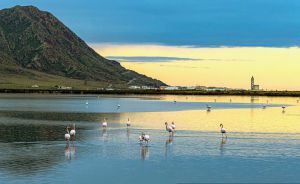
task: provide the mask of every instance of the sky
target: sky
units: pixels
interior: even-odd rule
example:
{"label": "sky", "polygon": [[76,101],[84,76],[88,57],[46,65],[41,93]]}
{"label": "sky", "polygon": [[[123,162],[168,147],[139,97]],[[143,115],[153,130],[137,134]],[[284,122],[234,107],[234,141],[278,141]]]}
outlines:
{"label": "sky", "polygon": [[299,53],[300,39],[300,1],[296,0],[168,0],[90,0],[86,1],[80,0],[1,0],[0,8],[7,8],[17,5],[33,5],[43,10],[51,12],[92,47],[103,56],[120,61],[123,66],[162,80],[170,85],[194,85],[223,86],[248,89],[251,76],[255,76],[257,82],[265,89],[300,90],[300,74],[296,73],[300,65]]}

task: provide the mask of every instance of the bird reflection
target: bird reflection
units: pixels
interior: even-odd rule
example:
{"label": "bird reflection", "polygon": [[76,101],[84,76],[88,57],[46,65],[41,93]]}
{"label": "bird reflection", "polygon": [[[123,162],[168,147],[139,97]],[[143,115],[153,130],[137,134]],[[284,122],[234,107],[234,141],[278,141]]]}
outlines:
{"label": "bird reflection", "polygon": [[71,160],[75,158],[76,150],[75,144],[73,142],[71,147],[70,148],[70,143],[68,142],[66,143],[65,152],[65,156],[66,160]]}
{"label": "bird reflection", "polygon": [[103,141],[107,141],[108,136],[107,129],[108,128],[102,128],[101,134]]}
{"label": "bird reflection", "polygon": [[69,142],[67,142],[66,145],[65,150],[65,154],[66,160],[70,160],[71,158],[70,149]]}
{"label": "bird reflection", "polygon": [[166,141],[165,146],[165,156],[167,159],[168,153],[169,151],[170,153],[170,145],[172,145],[173,141],[173,137],[171,134]]}
{"label": "bird reflection", "polygon": [[127,128],[127,134],[126,132],[127,139],[128,144],[129,143],[130,135],[130,130],[131,129]]}
{"label": "bird reflection", "polygon": [[140,149],[141,160],[144,160],[148,158],[149,156],[149,147],[146,145],[141,144]]}
{"label": "bird reflection", "polygon": [[75,159],[76,152],[76,148],[75,143],[72,143],[71,152],[71,158],[74,159]]}
{"label": "bird reflection", "polygon": [[227,137],[223,137],[221,138],[220,149],[220,155],[223,156],[224,154],[225,149],[225,145],[227,142]]}

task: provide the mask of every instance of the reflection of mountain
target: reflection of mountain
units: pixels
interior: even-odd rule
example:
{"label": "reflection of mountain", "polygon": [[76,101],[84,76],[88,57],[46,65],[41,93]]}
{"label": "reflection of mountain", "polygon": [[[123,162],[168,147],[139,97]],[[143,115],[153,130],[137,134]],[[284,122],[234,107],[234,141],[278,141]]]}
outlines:
{"label": "reflection of mountain", "polygon": [[35,124],[19,125],[1,124],[0,131],[0,141],[8,143],[13,142],[26,142],[47,141],[54,141],[63,140],[64,138],[63,136],[65,132],[65,126],[63,125],[49,125],[45,124],[41,125]]}
{"label": "reflection of mountain", "polygon": [[[11,174],[18,176],[30,176],[35,174],[43,170],[48,170],[64,160],[63,153],[65,149],[65,144],[63,136],[65,132],[65,125],[60,125],[42,124],[44,125],[34,124],[19,125],[11,124],[1,124],[0,129],[0,142],[2,142],[0,148],[0,169]],[[83,135],[79,135],[84,138]],[[57,141],[61,140],[62,142]]]}
{"label": "reflection of mountain", "polygon": [[43,112],[23,111],[0,111],[0,116],[3,117],[16,118],[23,119],[40,120],[61,121],[97,121],[102,122],[103,118],[105,117],[109,119],[109,121],[118,122],[120,118],[120,116],[116,113],[76,113],[56,112]]}
{"label": "reflection of mountain", "polygon": [[64,157],[59,157],[63,152],[65,146],[58,146],[54,147],[48,144],[41,147],[41,144],[25,144],[6,144],[5,146],[1,145],[0,152],[6,153],[5,155],[1,155],[0,161],[1,165],[1,169],[10,174],[17,176],[29,176],[34,175],[42,170],[49,170],[57,164],[63,161]]}

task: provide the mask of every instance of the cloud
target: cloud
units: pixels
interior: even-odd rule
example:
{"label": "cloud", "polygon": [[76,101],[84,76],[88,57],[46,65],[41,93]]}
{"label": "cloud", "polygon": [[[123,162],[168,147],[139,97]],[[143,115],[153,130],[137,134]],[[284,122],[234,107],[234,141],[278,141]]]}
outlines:
{"label": "cloud", "polygon": [[182,65],[165,65],[161,64],[160,67],[166,67],[179,68],[194,69],[198,68],[199,70],[199,68],[204,69],[212,69],[210,67],[204,66],[196,66]]}
{"label": "cloud", "polygon": [[235,62],[249,62],[253,60],[241,59],[223,59],[205,58],[200,59],[194,58],[175,57],[170,57],[152,56],[109,56],[105,58],[107,58],[111,60],[115,60],[119,62],[159,62],[167,62],[186,61],[205,61],[203,60],[210,61],[218,61]]}
{"label": "cloud", "polygon": [[191,61],[202,60],[200,59],[191,58],[173,57],[169,57],[151,56],[108,56],[107,58],[111,60],[115,60],[121,62],[166,62],[183,61]]}

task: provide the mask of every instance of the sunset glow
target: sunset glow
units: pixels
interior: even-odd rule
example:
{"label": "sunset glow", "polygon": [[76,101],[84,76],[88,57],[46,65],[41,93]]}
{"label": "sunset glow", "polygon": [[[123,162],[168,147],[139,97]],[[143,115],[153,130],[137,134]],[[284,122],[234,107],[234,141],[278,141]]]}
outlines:
{"label": "sunset glow", "polygon": [[179,85],[183,86],[188,85],[223,86],[225,87],[249,89],[251,75],[255,76],[256,83],[260,84],[261,88],[268,90],[300,90],[300,80],[299,76],[300,60],[300,47],[281,48],[265,47],[230,47],[208,48],[187,47],[155,45],[125,45],[99,44],[90,44],[96,51],[106,57],[116,56],[147,57],[167,57],[190,58],[188,60],[158,61],[152,62],[148,60],[146,62],[140,61],[136,61],[124,60],[120,63],[125,67],[161,80],[170,85]]}

